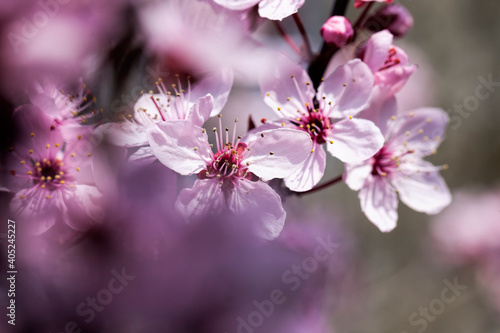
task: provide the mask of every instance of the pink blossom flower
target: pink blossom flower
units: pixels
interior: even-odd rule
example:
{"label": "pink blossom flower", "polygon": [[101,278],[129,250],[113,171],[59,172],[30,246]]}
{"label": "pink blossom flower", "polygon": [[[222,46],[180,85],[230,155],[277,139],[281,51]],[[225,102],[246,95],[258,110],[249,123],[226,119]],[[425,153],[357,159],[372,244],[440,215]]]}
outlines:
{"label": "pink blossom flower", "polygon": [[[98,134],[103,134],[109,142],[115,145],[125,147],[142,147],[131,156],[131,160],[139,160],[145,162],[153,162],[155,158],[150,147],[146,131],[150,127],[157,123],[178,120],[188,121],[200,127],[210,117],[219,114],[226,102],[233,83],[233,73],[231,69],[225,68],[204,78],[191,88],[189,81],[185,91],[179,78],[177,84],[172,84],[172,91],[169,91],[161,79],[157,83],[159,93],[155,94],[151,92],[145,93],[139,98],[134,107],[133,114],[128,116],[123,122],[103,124],[97,128]],[[207,105],[213,106],[209,109]]]}
{"label": "pink blossom flower", "polygon": [[14,111],[14,119],[22,128],[19,140],[10,149],[10,172],[12,176],[9,188],[16,193],[11,203],[14,212],[23,223],[30,224],[34,233],[39,234],[43,233],[60,221],[73,229],[81,231],[85,230],[101,218],[103,213],[98,203],[102,194],[94,184],[91,166],[91,155],[82,135],[75,135],[71,140],[64,138],[62,132],[55,127],[49,117],[37,107],[32,105],[23,105]]}
{"label": "pink blossom flower", "polygon": [[235,0],[212,0],[216,3],[232,10],[246,10],[258,5],[258,11],[260,16],[272,20],[281,20],[297,12],[300,7],[304,4],[305,0]]}
{"label": "pink blossom flower", "polygon": [[[323,81],[316,92],[312,86],[310,78],[304,69],[283,56],[279,56],[280,65],[262,78],[260,84],[261,92],[266,103],[276,112],[284,118],[282,124],[308,133],[313,141],[313,147],[301,169],[284,178],[286,186],[295,191],[305,191],[310,189],[319,182],[324,173],[326,161],[326,156],[323,148],[324,144],[331,155],[345,162],[362,161],[372,156],[383,146],[383,138],[378,128],[369,120],[352,118],[364,108],[372,90],[373,82],[373,76],[369,68],[358,59],[350,62],[340,67]],[[342,119],[334,123],[330,118]]]}
{"label": "pink blossom flower", "polygon": [[422,158],[435,152],[439,145],[446,125],[450,119],[443,110],[435,108],[422,108],[396,115],[396,107],[395,100],[390,100],[382,109],[380,119],[384,120],[388,118],[390,123],[381,127],[386,138],[386,143],[372,158],[360,163],[346,164],[345,182],[353,190],[358,191],[362,210],[369,220],[373,223],[383,232],[388,232],[396,228],[397,218],[398,195],[401,201],[414,210],[430,214],[438,213],[451,202],[451,196],[448,188],[438,172],[447,166],[437,168]]}
{"label": "pink blossom flower", "polygon": [[399,91],[404,85],[410,76],[416,69],[416,65],[409,65],[408,55],[400,48],[392,44],[393,36],[388,30],[384,30],[372,35],[361,52],[359,56],[369,67],[374,74],[375,78],[374,84],[384,91],[386,96],[393,95]]}
{"label": "pink blossom flower", "polygon": [[350,22],[346,17],[342,16],[332,16],[324,23],[320,31],[323,38],[327,43],[332,44],[338,47],[343,47],[352,37],[354,33],[353,29]]}
{"label": "pink blossom flower", "polygon": [[181,175],[197,174],[199,179],[195,182],[193,188],[182,190],[176,202],[176,208],[187,218],[199,218],[206,214],[218,214],[227,211],[237,214],[252,212],[256,217],[255,233],[261,237],[271,239],[277,237],[283,227],[286,214],[282,207],[280,198],[276,192],[263,181],[286,177],[302,164],[311,148],[311,140],[305,132],[289,129],[277,129],[265,130],[235,141],[235,134],[230,140],[227,128],[224,139],[221,127],[220,135],[216,134],[216,153],[213,153],[205,130],[193,123],[184,121],[160,122],[147,130],[150,144],[153,152],[160,162]]}
{"label": "pink blossom flower", "polygon": [[355,0],[354,6],[357,8],[359,8],[363,7],[366,3],[373,2],[380,2],[391,3],[394,1],[392,0]]}
{"label": "pink blossom flower", "polygon": [[95,103],[95,99],[91,97],[90,92],[80,78],[76,89],[63,89],[66,85],[54,78],[45,78],[40,82],[35,82],[32,89],[28,93],[31,104],[37,106],[51,118],[54,126],[61,131],[64,138],[73,138],[79,134],[84,134],[89,135],[92,131],[92,127],[82,127],[86,124],[87,120],[96,114],[96,109],[90,111],[91,106]]}

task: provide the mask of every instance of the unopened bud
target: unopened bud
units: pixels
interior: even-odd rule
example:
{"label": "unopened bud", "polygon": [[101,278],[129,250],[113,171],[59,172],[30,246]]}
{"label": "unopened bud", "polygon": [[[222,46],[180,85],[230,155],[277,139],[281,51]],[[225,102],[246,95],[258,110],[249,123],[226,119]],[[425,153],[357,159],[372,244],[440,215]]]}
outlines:
{"label": "unopened bud", "polygon": [[336,45],[334,46],[341,47],[346,45],[348,41],[352,38],[354,32],[351,24],[348,19],[343,16],[332,16],[324,23],[321,29],[321,34],[326,43]]}
{"label": "unopened bud", "polygon": [[413,18],[409,11],[404,6],[397,4],[389,5],[382,8],[369,17],[364,25],[366,29],[376,32],[387,29],[396,37],[404,37],[413,26]]}

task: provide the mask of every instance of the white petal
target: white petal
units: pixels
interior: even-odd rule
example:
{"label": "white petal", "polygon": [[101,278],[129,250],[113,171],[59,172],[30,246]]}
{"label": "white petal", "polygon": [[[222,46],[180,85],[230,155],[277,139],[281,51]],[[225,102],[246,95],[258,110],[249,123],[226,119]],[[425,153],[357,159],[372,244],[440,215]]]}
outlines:
{"label": "white petal", "polygon": [[354,115],[364,109],[368,102],[373,87],[374,77],[367,65],[358,59],[353,59],[346,64],[337,68],[332,74],[325,79],[318,89],[317,98],[321,107],[324,111],[325,115],[335,118],[342,118]]}
{"label": "white petal", "polygon": [[188,220],[199,218],[205,215],[216,215],[221,213],[224,207],[224,196],[221,190],[221,188],[217,179],[205,179],[203,180],[197,179],[191,189],[183,189],[180,193],[175,203],[175,207],[184,218]]}
{"label": "white petal", "polygon": [[233,84],[234,78],[233,70],[229,67],[225,67],[214,73],[204,78],[195,84],[190,93],[190,100],[196,100],[207,94],[211,94],[214,99],[213,108],[210,114],[211,117],[219,114],[226,103]]}
{"label": "white petal", "polygon": [[418,161],[412,165],[406,164],[401,166],[403,172],[391,174],[391,182],[398,191],[401,201],[414,210],[419,212],[423,212],[429,214],[436,214],[451,203],[451,194],[445,182],[439,173],[438,169],[430,163],[426,161]]}
{"label": "white petal", "polygon": [[251,136],[245,141],[250,149],[243,153],[243,163],[249,162],[248,170],[265,180],[269,180],[275,178],[283,178],[288,176],[301,166],[310,153],[312,146],[312,141],[309,134],[303,131],[285,128],[280,128],[261,131]]}
{"label": "white petal", "polygon": [[350,189],[357,191],[361,189],[370,175],[372,171],[373,167],[370,160],[365,161],[353,164],[345,164],[345,168],[344,179],[345,183],[349,186]]}
{"label": "white petal", "polygon": [[147,127],[137,123],[128,121],[117,123],[108,123],[98,126],[93,133],[93,137],[99,141],[104,140],[114,145],[122,147],[135,147],[148,144],[148,139],[146,133]]}
{"label": "white petal", "polygon": [[284,225],[286,213],[283,209],[280,197],[270,186],[262,182],[253,182],[246,180],[241,180],[235,186],[228,196],[227,203],[229,210],[237,214],[251,214],[255,220],[255,224],[251,227],[257,236],[270,240],[276,238],[280,233]]}
{"label": "white petal", "polygon": [[147,130],[150,145],[155,155],[159,161],[174,171],[182,175],[188,175],[196,173],[202,170],[210,160],[211,152],[208,142],[208,138],[206,133],[202,132],[202,128],[195,125],[188,121],[177,120],[177,121],[162,122],[152,126]]}
{"label": "white petal", "polygon": [[298,112],[296,111],[306,112],[305,102],[313,107],[313,99],[315,92],[310,78],[305,70],[286,56],[282,54],[276,54],[276,65],[272,68],[268,68],[261,76],[259,81],[261,93],[265,103],[269,106],[281,117],[285,117],[289,119],[293,119],[297,118]]}
{"label": "white petal", "polygon": [[394,150],[400,149],[402,151],[413,150],[415,155],[422,156],[426,156],[432,154],[438,147],[441,142],[444,135],[445,128],[449,120],[447,113],[443,110],[439,108],[420,108],[414,110],[399,114],[396,120],[395,131],[389,144]]}
{"label": "white petal", "polygon": [[397,213],[398,199],[395,189],[389,184],[386,178],[376,176],[374,177],[369,177],[359,193],[358,196],[360,200],[362,210],[368,219],[374,224],[383,232],[390,232],[396,227],[398,215]]}
{"label": "white petal", "polygon": [[[381,149],[384,143],[384,139],[379,129],[370,121],[363,119],[357,119],[353,118],[344,120],[334,123],[328,133],[327,148],[331,155],[346,163],[360,162],[371,157]],[[333,140],[333,143],[328,142]]]}
{"label": "white petal", "polygon": [[262,0],[259,4],[259,16],[273,20],[281,20],[297,12],[300,7],[304,4],[305,0]]}
{"label": "white petal", "polygon": [[214,98],[209,94],[199,98],[191,107],[186,118],[186,120],[191,122],[195,125],[201,127],[209,118],[213,108]]}
{"label": "white petal", "polygon": [[324,173],[326,162],[326,154],[322,145],[317,145],[312,149],[314,149],[313,153],[310,153],[303,164],[303,166],[284,179],[286,185],[290,190],[300,192],[307,191],[313,188],[321,179]]}

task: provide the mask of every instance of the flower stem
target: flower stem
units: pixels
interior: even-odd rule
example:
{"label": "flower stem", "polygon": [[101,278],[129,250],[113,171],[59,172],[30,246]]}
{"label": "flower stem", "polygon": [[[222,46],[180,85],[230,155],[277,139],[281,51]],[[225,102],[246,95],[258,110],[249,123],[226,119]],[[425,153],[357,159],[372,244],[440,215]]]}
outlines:
{"label": "flower stem", "polygon": [[[315,88],[319,86],[324,73],[331,58],[338,49],[338,48],[329,45],[324,41],[320,53],[314,58],[310,64],[308,69],[308,73],[312,80]],[[336,0],[334,5],[330,16],[344,16],[349,0]]]}
{"label": "flower stem", "polygon": [[283,29],[278,21],[274,21],[277,28],[279,32],[292,49],[299,55],[301,55],[300,49],[287,33]]}
{"label": "flower stem", "polygon": [[303,192],[296,192],[296,196],[300,196],[312,193],[318,191],[319,191],[332,185],[342,180],[343,176],[342,174],[337,177],[323,184],[319,185],[315,187],[310,190]]}
{"label": "flower stem", "polygon": [[312,50],[310,41],[307,34],[304,26],[300,17],[298,13],[293,13],[293,18],[301,35],[308,54],[308,60],[312,59],[314,54]]}
{"label": "flower stem", "polygon": [[356,22],[353,27],[354,31],[355,30],[361,26],[364,22],[369,11],[374,3],[372,2],[370,2],[364,9],[362,13],[358,18]]}

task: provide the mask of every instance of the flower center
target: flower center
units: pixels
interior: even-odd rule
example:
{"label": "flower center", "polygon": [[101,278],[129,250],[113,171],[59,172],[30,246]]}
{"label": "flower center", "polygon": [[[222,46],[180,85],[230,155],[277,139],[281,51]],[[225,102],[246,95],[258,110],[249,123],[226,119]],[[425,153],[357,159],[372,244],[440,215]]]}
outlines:
{"label": "flower center", "polygon": [[326,142],[327,130],[330,129],[330,119],[324,116],[322,112],[318,109],[313,110],[308,106],[308,113],[304,114],[301,118],[297,118],[293,123],[298,126],[303,130],[310,134],[313,141],[319,144],[322,144]]}
{"label": "flower center", "polygon": [[35,164],[33,169],[32,176],[33,181],[35,185],[39,184],[42,186],[50,186],[50,189],[54,189],[57,185],[65,183],[66,176],[62,166],[62,162],[58,159],[52,160],[43,159]]}
{"label": "flower center", "polygon": [[[229,128],[225,129],[226,135],[225,142],[222,133],[221,118],[219,114],[219,119],[220,133],[218,133],[216,128],[213,129],[216,139],[218,151],[212,157],[206,168],[198,173],[198,179],[219,179],[219,183],[223,189],[232,188],[236,179],[245,178],[251,180],[257,180],[255,176],[250,172],[248,172],[248,165],[242,162],[243,154],[247,149],[247,144],[240,142],[241,137],[238,137],[236,142],[234,132],[231,142],[229,139]],[[237,120],[236,119],[234,131],[235,133]]]}
{"label": "flower center", "polygon": [[415,151],[409,150],[399,155],[395,155],[384,146],[372,157],[372,170],[371,174],[375,176],[376,175],[382,176],[384,177],[391,173],[398,171],[401,163],[405,161],[401,158],[406,155],[411,154]]}
{"label": "flower center", "polygon": [[384,65],[378,70],[383,70],[399,64],[400,63],[400,59],[398,57],[397,52],[395,48],[391,47],[388,53],[388,56],[384,63]]}

